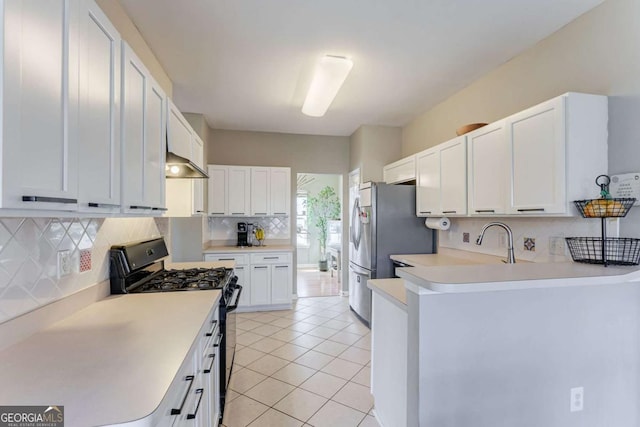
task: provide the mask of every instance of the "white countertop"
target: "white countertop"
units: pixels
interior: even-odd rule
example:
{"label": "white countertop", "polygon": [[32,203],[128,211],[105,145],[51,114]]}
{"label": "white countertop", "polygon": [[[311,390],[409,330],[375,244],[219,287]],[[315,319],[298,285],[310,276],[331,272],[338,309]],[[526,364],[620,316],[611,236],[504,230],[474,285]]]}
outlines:
{"label": "white countertop", "polygon": [[69,317],[0,352],[0,405],[64,405],[66,426],[82,426],[112,424],[143,418],[153,412],[160,403],[220,294],[218,290],[202,290],[195,292],[177,292],[117,295],[92,304]]}
{"label": "white countertop", "polygon": [[239,247],[235,246],[208,246],[203,249],[203,253],[207,253],[211,254],[218,253],[241,253],[274,252],[293,252],[295,248],[290,245],[268,245],[264,246]]}
{"label": "white countertop", "polygon": [[532,263],[457,265],[444,266],[400,268],[395,270],[397,275],[418,286],[434,292],[469,292],[511,290],[581,285],[619,283],[640,280],[640,267],[636,266],[630,267],[594,265],[569,262],[565,263]]}
{"label": "white countertop", "polygon": [[404,280],[399,278],[390,278],[388,279],[373,279],[367,281],[367,286],[374,291],[378,291],[388,296],[402,305],[406,306],[407,302],[406,295],[406,290],[404,284]]}

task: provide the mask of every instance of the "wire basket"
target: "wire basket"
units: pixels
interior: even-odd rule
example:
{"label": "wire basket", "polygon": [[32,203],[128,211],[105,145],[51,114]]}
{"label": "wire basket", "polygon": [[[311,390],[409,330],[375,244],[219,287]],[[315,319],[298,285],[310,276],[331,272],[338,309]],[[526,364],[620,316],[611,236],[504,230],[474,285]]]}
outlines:
{"label": "wire basket", "polygon": [[603,199],[595,199],[581,200],[573,201],[576,207],[583,217],[588,218],[625,217],[630,209],[634,204],[636,200],[635,198],[621,198]]}
{"label": "wire basket", "polygon": [[565,239],[569,248],[572,258],[576,262],[595,264],[605,264],[605,259],[607,264],[616,265],[638,265],[640,262],[640,239],[632,238],[606,238],[604,243],[605,251],[605,257],[603,260],[602,251],[603,247],[602,242],[602,238],[584,237],[567,237]]}

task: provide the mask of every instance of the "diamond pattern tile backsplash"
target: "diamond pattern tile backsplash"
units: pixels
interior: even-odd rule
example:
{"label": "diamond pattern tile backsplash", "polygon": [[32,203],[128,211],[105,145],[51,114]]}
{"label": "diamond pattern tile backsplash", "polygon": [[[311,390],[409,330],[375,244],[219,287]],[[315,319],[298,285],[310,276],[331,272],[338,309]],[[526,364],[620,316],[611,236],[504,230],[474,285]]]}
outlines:
{"label": "diamond pattern tile backsplash", "polygon": [[248,217],[244,218],[234,217],[208,217],[210,240],[231,240],[235,241],[237,238],[237,222],[243,222],[252,223],[261,225],[265,231],[266,236],[265,240],[276,239],[290,239],[290,219],[287,215],[282,217]]}
{"label": "diamond pattern tile backsplash", "polygon": [[[109,268],[108,261],[108,251],[111,245],[160,236],[159,228],[153,218],[109,218],[105,219],[75,218],[0,218],[0,323],[108,279]],[[57,268],[58,251],[70,250],[72,263],[72,273],[59,279]],[[81,272],[80,253],[84,254],[83,270],[86,266],[86,250],[90,250],[90,269]]]}

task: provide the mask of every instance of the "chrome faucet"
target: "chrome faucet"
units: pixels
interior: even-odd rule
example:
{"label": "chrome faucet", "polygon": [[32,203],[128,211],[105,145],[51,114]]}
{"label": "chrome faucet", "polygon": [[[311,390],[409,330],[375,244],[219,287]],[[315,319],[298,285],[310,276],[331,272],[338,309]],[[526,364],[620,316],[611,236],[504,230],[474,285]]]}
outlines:
{"label": "chrome faucet", "polygon": [[507,232],[508,238],[508,246],[507,261],[503,260],[503,262],[510,264],[516,263],[514,252],[513,241],[513,235],[511,230],[509,226],[501,222],[491,222],[484,225],[482,229],[480,234],[476,240],[476,245],[481,245],[485,233],[487,229],[493,226],[497,226],[503,228]]}

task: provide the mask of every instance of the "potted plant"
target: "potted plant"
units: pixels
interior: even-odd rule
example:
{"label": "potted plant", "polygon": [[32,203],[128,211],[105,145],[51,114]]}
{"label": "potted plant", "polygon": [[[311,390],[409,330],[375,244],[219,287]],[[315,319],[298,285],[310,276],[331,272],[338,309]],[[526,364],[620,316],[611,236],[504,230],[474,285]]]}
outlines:
{"label": "potted plant", "polygon": [[339,198],[332,187],[326,186],[316,195],[307,200],[308,213],[310,222],[318,229],[318,240],[320,248],[320,254],[319,267],[320,271],[328,271],[326,252],[326,245],[328,236],[329,220],[340,220],[341,207]]}

